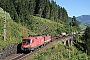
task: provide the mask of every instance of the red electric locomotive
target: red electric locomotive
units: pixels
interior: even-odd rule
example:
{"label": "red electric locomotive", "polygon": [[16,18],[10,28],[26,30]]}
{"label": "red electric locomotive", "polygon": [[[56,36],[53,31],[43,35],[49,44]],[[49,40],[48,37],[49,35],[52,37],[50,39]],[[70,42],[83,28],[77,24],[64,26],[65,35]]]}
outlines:
{"label": "red electric locomotive", "polygon": [[45,40],[44,38],[44,44],[49,43],[51,40],[51,36],[50,35],[46,35],[44,36]]}
{"label": "red electric locomotive", "polygon": [[33,50],[34,50],[34,49],[47,43],[51,41],[51,36],[47,35],[42,35],[40,36],[34,36],[26,37],[22,39],[22,44],[21,49],[24,51],[30,50],[28,51]]}

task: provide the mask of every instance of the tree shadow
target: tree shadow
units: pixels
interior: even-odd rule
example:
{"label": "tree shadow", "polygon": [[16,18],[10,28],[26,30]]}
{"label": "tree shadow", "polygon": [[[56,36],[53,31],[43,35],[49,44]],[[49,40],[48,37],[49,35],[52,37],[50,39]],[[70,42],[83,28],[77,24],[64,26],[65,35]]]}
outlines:
{"label": "tree shadow", "polygon": [[74,41],[74,45],[77,49],[81,51],[86,52],[86,45],[83,43],[76,41]]}

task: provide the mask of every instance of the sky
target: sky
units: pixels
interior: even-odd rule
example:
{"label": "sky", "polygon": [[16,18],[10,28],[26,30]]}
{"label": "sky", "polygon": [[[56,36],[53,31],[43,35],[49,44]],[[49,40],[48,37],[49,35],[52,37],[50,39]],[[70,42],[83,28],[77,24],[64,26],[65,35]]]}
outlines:
{"label": "sky", "polygon": [[70,17],[77,16],[75,17],[79,16],[84,15],[90,15],[90,0],[54,0],[56,3],[57,4],[62,7],[63,7],[67,10],[69,18]]}

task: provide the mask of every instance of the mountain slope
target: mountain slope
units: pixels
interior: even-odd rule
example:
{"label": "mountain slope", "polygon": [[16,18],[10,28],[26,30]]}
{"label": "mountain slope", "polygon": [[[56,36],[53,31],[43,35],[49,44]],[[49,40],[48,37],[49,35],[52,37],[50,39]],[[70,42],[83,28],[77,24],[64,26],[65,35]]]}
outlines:
{"label": "mountain slope", "polygon": [[14,20],[12,20],[8,12],[7,15],[7,25],[6,32],[7,36],[6,41],[3,41],[4,34],[3,30],[4,22],[3,23],[4,17],[4,11],[2,10],[0,10],[0,45],[4,45],[13,43],[17,43],[21,42],[22,38],[29,35],[27,34],[29,33],[31,35],[46,34],[50,34],[53,38],[53,36],[57,36],[60,35],[61,32],[67,32],[68,33],[72,31],[77,31],[77,28],[75,27],[70,27],[68,23],[61,22],[61,23],[56,22],[51,20],[38,17],[30,15],[26,21],[25,19],[26,23],[24,22],[19,22],[18,25],[15,21],[14,23]]}
{"label": "mountain slope", "polygon": [[[78,20],[79,28],[82,30],[86,29],[87,26],[83,23]],[[72,20],[72,18],[70,17],[68,17],[68,22],[71,22]]]}
{"label": "mountain slope", "polygon": [[23,26],[19,24],[18,24],[12,20],[9,14],[10,13],[7,13],[6,18],[7,18],[6,21],[6,41],[3,41],[4,35],[3,28],[4,24],[3,19],[4,21],[4,13],[3,9],[0,8],[0,46],[3,45],[12,44],[13,43],[17,43],[21,42],[22,37],[28,36],[28,31],[33,35],[34,35],[36,34],[30,31],[30,30]]}
{"label": "mountain slope", "polygon": [[76,48],[77,47],[71,46],[69,47],[64,45],[59,42],[54,43],[51,47],[50,47],[43,51],[39,51],[39,52],[35,54],[34,53],[32,57],[29,57],[25,60],[86,60],[87,57],[88,59],[89,60],[90,58],[90,56],[88,56],[84,53]]}
{"label": "mountain slope", "polygon": [[87,26],[85,24],[81,23],[79,23],[79,26],[81,30],[85,30]]}
{"label": "mountain slope", "polygon": [[86,24],[90,24],[90,15],[83,15],[76,17],[77,19],[78,20],[83,23]]}

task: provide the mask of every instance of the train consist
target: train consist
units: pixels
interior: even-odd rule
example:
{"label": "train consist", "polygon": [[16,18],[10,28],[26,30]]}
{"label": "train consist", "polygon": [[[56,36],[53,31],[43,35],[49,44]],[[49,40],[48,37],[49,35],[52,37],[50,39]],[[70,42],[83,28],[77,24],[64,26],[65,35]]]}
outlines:
{"label": "train consist", "polygon": [[62,32],[60,36],[54,37],[54,40],[53,38],[52,40],[50,35],[46,35],[32,36],[26,37],[22,39],[22,43],[21,50],[24,51],[28,51],[26,50],[31,51],[32,51],[39,47],[43,46],[52,41],[59,38],[65,37],[76,34],[76,32],[73,33],[73,31],[71,34],[67,34],[64,32]]}
{"label": "train consist", "polygon": [[48,43],[51,42],[51,36],[49,35],[41,35],[39,36],[32,36],[26,37],[22,39],[22,43],[21,50],[25,51],[29,50],[27,51],[32,51],[37,48],[41,46],[43,46]]}

